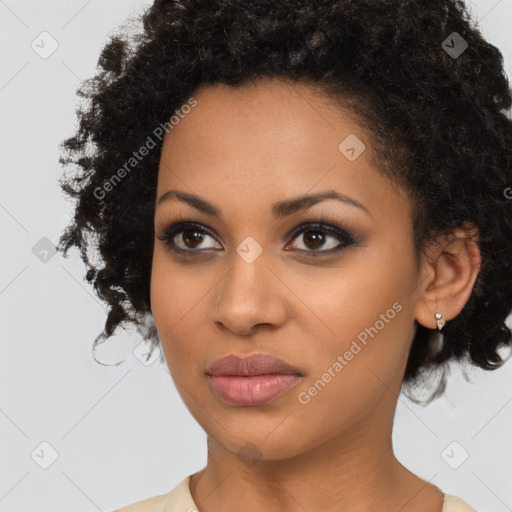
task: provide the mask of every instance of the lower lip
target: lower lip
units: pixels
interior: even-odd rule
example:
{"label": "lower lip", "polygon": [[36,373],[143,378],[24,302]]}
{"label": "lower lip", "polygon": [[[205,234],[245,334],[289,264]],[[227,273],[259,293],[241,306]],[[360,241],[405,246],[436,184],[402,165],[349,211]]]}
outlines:
{"label": "lower lip", "polygon": [[247,406],[258,405],[266,403],[276,398],[286,392],[300,380],[300,376],[296,375],[280,374],[266,374],[268,375],[248,376],[210,376],[210,384],[212,388],[221,400],[230,405]]}

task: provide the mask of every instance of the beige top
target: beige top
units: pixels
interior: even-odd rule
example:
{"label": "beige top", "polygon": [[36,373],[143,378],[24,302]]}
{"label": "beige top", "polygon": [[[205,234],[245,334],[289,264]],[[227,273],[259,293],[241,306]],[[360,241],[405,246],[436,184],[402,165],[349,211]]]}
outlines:
{"label": "beige top", "polygon": [[[198,512],[198,509],[193,500],[190,491],[189,484],[190,478],[194,475],[189,475],[167,494],[157,496],[134,503],[113,512]],[[449,494],[443,493],[444,499],[442,512],[478,512],[473,508],[460,498]]]}

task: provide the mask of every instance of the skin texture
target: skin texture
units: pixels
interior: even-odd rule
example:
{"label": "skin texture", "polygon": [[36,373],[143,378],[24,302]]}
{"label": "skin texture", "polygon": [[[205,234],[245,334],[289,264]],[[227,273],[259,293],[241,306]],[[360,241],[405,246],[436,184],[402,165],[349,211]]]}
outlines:
{"label": "skin texture", "polygon": [[[421,263],[414,260],[411,209],[407,194],[376,171],[367,135],[353,118],[320,98],[304,85],[291,85],[279,80],[267,80],[238,90],[225,85],[202,86],[193,96],[199,103],[164,139],[158,178],[157,199],[171,189],[201,196],[223,212],[219,220],[176,199],[157,204],[155,215],[155,241],[151,280],[152,312],[171,375],[188,409],[208,435],[208,464],[190,480],[191,493],[201,512],[246,510],[321,511],[348,510],[441,511],[443,496],[437,487],[415,476],[397,461],[392,450],[392,424],[416,321],[434,330],[436,310],[448,321],[460,312],[469,297],[479,269],[480,255],[476,243],[463,241],[461,229],[441,238]],[[273,355],[299,369],[304,376],[294,388],[263,406],[239,407],[225,404],[211,391],[205,370],[215,360],[229,354],[245,355],[258,352]],[[402,307],[307,405],[298,400],[299,393],[307,390],[344,354],[362,331],[376,323],[397,302]],[[210,228],[216,236],[208,236],[187,250],[203,253],[199,257],[176,255],[158,237],[179,215]],[[362,203],[370,212],[330,199],[277,221],[270,210],[274,202],[331,188]],[[340,244],[330,235],[315,247],[302,232],[294,238],[288,236],[296,228],[321,216],[358,238],[339,253],[323,256],[321,252]],[[351,133],[366,143],[366,149],[354,162],[347,159],[337,147]],[[254,262],[248,264],[235,250],[250,235],[264,250]],[[174,239],[183,248],[187,238],[179,233]],[[236,455],[241,450],[250,454],[245,459]],[[319,257],[310,256],[316,247]]]}

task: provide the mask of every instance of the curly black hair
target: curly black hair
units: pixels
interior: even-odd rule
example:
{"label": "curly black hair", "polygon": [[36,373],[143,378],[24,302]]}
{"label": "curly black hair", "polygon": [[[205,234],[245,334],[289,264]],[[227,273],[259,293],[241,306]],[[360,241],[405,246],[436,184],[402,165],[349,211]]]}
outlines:
{"label": "curly black hair", "polygon": [[[442,379],[429,401],[444,391],[446,361],[467,359],[480,368],[492,370],[505,363],[498,350],[512,345],[511,330],[505,322],[512,309],[512,199],[506,191],[512,191],[512,122],[507,115],[512,99],[500,51],[484,39],[462,0],[181,0],[157,0],[135,19],[143,30],[132,32],[125,26],[108,38],[99,58],[96,76],[84,81],[76,92],[87,104],[76,111],[79,121],[76,135],[62,142],[61,165],[74,165],[77,170],[61,177],[60,185],[76,202],[73,220],[61,237],[58,247],[65,257],[70,247],[76,245],[87,268],[86,279],[109,308],[103,332],[96,339],[93,346],[111,336],[119,325],[145,326],[150,315],[150,282],[154,232],[153,223],[158,168],[163,140],[157,127],[169,127],[169,119],[181,112],[199,86],[217,83],[238,87],[270,78],[305,84],[352,112],[369,132],[376,156],[375,167],[386,177],[407,190],[414,203],[414,243],[417,259],[438,234],[469,223],[479,229],[478,244],[483,261],[471,296],[458,316],[447,323],[442,334],[418,324],[406,367],[404,384],[417,383],[427,369],[443,369]],[[135,151],[151,140],[153,149],[134,162]],[[99,259],[91,263],[88,250],[99,250]],[[145,333],[158,343],[154,327]]]}

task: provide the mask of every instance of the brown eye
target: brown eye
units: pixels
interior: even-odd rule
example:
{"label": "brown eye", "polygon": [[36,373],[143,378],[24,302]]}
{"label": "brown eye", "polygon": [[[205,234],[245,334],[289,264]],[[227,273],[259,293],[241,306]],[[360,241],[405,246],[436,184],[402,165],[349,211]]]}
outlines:
{"label": "brown eye", "polygon": [[177,234],[181,234],[181,239],[187,248],[197,248],[202,242],[205,237],[204,234],[197,230],[183,230]]}
{"label": "brown eye", "polygon": [[158,237],[158,239],[164,242],[173,250],[184,252],[199,252],[204,249],[218,248],[218,244],[200,247],[209,238],[214,240],[214,236],[210,232],[210,231],[198,224],[187,222],[179,222],[165,229],[163,235]]}
{"label": "brown eye", "polygon": [[311,230],[303,232],[303,238],[304,244],[308,249],[317,250],[321,248],[325,245],[326,239],[333,238],[331,235],[326,235],[320,231],[315,231]]}
{"label": "brown eye", "polygon": [[[298,251],[312,256],[329,255],[342,250],[357,242],[347,231],[323,222],[314,222],[305,224],[296,229],[290,239],[300,241],[292,243],[292,248]],[[194,255],[213,249],[217,250],[222,248],[211,230],[200,224],[188,221],[181,221],[167,227],[158,239],[162,241],[172,250],[179,253]],[[208,238],[213,241],[208,244]]]}
{"label": "brown eye", "polygon": [[303,252],[312,253],[313,256],[323,253],[330,254],[337,252],[355,243],[355,240],[345,231],[339,228],[321,223],[311,223],[303,226],[293,233],[293,240],[299,239],[299,243],[294,243],[293,248]]}

